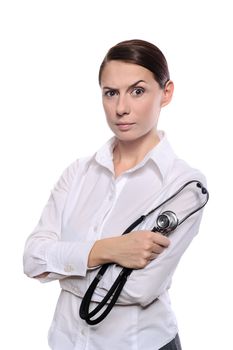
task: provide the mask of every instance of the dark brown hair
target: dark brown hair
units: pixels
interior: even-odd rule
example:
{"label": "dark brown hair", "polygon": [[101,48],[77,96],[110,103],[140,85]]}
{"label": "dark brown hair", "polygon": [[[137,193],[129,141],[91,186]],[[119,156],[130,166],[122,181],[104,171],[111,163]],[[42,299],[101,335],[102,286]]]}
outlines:
{"label": "dark brown hair", "polygon": [[139,65],[150,70],[153,74],[155,79],[163,90],[166,84],[170,80],[170,76],[167,62],[165,57],[159,48],[153,44],[143,40],[135,39],[121,42],[110,48],[101,64],[99,71],[99,84],[101,84],[101,78],[103,70],[107,62],[114,60],[118,60]]}

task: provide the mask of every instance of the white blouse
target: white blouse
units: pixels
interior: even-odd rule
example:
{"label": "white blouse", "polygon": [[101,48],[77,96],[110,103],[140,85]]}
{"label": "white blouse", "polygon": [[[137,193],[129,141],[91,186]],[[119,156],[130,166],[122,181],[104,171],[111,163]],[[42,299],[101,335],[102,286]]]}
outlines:
{"label": "white blouse", "polygon": [[[99,324],[91,326],[79,317],[79,309],[82,298],[91,282],[96,275],[98,268],[88,268],[87,264],[89,252],[97,239],[121,235],[130,224],[163,201],[189,180],[197,180],[205,184],[205,179],[201,173],[176,156],[164,134],[160,132],[160,143],[148,153],[138,165],[115,178],[112,157],[112,151],[115,139],[109,140],[94,156],[76,161],[66,169],[53,190],[38,224],[26,242],[24,257],[24,271],[31,278],[46,272],[50,272],[46,278],[40,278],[41,283],[58,279],[62,289],[49,333],[49,344],[52,350],[157,350],[173,339],[178,331],[175,317],[172,310],[168,292],[175,269],[182,255],[198,231],[202,212],[196,213],[174,231],[169,237],[171,244],[159,256],[143,269],[134,270],[128,278],[116,304],[108,316]],[[200,204],[200,199],[194,190],[188,189],[161,210],[173,210],[180,219]],[[105,295],[123,267],[113,264],[108,269],[94,293],[91,307],[95,306]],[[155,212],[136,228],[151,230],[154,226],[159,212]]]}

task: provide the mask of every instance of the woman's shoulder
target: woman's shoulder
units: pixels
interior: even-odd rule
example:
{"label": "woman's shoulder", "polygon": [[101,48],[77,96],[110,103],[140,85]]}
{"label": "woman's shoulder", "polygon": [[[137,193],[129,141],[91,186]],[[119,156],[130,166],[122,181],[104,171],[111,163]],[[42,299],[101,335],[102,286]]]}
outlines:
{"label": "woman's shoulder", "polygon": [[67,166],[63,174],[65,174],[70,177],[75,177],[77,173],[83,172],[86,169],[93,159],[93,154],[92,156],[82,157],[78,158]]}
{"label": "woman's shoulder", "polygon": [[178,180],[183,180],[187,181],[192,180],[197,180],[203,183],[204,184],[206,184],[206,178],[202,171],[198,168],[191,165],[186,161],[178,157],[174,159],[173,165],[171,170],[169,173],[169,178],[174,177],[180,179]]}

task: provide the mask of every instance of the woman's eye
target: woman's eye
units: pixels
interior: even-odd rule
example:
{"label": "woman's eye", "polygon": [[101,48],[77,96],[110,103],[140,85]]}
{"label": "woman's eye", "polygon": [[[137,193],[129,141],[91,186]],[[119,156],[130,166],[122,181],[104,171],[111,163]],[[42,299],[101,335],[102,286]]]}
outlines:
{"label": "woman's eye", "polygon": [[132,95],[135,96],[140,96],[144,93],[144,89],[142,88],[134,88],[132,92]]}
{"label": "woman's eye", "polygon": [[107,90],[109,91],[105,91],[104,96],[110,97],[114,97],[116,95],[116,91],[114,90]]}

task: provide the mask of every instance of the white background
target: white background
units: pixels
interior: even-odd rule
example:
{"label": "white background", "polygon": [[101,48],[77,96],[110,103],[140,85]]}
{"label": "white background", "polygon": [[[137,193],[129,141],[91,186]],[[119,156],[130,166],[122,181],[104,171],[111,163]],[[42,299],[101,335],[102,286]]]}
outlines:
{"label": "white background", "polygon": [[59,285],[55,282],[43,285],[23,275],[22,256],[25,240],[36,224],[51,189],[65,167],[78,157],[90,155],[112,135],[105,124],[97,78],[99,66],[108,48],[122,40],[136,38],[151,41],[160,47],[167,57],[176,89],[172,103],[161,112],[160,128],[165,129],[172,144],[178,154],[206,174],[211,198],[204,215],[200,232],[184,256],[174,277],[171,295],[178,320],[184,350],[221,349],[230,349],[232,341],[232,254],[232,166],[232,66],[233,58],[231,1],[140,0],[95,1],[25,0],[14,1],[0,1],[0,85],[1,219],[1,236],[0,265],[1,271],[0,308],[1,328],[0,347],[6,349],[47,350],[47,334],[59,291]]}

